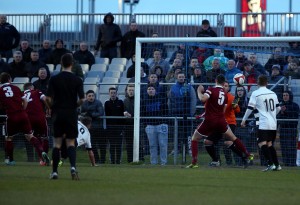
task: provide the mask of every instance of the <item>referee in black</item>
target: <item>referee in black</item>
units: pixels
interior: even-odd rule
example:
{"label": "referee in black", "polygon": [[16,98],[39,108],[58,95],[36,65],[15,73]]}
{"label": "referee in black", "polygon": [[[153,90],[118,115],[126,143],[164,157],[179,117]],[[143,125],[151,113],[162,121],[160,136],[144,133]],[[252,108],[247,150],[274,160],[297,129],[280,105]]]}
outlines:
{"label": "referee in black", "polygon": [[73,55],[68,53],[63,55],[61,59],[62,70],[59,74],[55,75],[50,78],[47,93],[47,102],[51,108],[51,114],[53,126],[54,146],[53,145],[52,158],[53,162],[52,167],[52,172],[50,175],[50,179],[58,179],[58,165],[60,158],[60,151],[62,143],[63,138],[66,138],[67,150],[67,155],[68,153],[71,169],[71,174],[72,180],[79,180],[78,173],[76,169],[76,151],[75,142],[78,135],[77,123],[78,119],[77,108],[82,104],[84,100],[83,81],[72,73],[71,70],[73,63]]}

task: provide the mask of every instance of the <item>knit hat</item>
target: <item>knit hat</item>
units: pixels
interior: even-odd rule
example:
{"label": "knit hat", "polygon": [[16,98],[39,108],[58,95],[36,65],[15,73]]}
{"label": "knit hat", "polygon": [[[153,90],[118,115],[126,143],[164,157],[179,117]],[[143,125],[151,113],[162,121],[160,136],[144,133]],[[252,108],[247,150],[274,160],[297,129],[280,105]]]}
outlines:
{"label": "knit hat", "polygon": [[202,20],[202,25],[209,25],[211,23],[206,19],[204,20]]}
{"label": "knit hat", "polygon": [[280,65],[279,64],[275,64],[272,66],[272,70],[275,69],[280,70]]}

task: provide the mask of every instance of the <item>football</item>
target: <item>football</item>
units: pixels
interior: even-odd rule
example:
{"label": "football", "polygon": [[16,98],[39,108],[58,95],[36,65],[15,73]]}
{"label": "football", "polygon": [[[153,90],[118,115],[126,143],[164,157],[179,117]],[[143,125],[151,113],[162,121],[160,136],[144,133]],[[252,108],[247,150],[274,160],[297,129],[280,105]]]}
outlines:
{"label": "football", "polygon": [[233,82],[237,85],[243,85],[245,81],[245,76],[241,73],[237,73],[233,78]]}

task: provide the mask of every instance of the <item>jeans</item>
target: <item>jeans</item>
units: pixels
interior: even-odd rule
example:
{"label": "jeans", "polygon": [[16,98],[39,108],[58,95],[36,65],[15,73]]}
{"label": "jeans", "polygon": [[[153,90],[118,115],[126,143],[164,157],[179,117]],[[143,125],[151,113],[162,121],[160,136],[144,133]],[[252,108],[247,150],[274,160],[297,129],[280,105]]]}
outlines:
{"label": "jeans", "polygon": [[157,125],[147,125],[145,129],[149,141],[150,151],[150,161],[152,165],[158,164],[158,146],[159,144],[160,152],[160,161],[161,165],[165,165],[167,162],[168,139],[168,125],[166,124],[161,124]]}

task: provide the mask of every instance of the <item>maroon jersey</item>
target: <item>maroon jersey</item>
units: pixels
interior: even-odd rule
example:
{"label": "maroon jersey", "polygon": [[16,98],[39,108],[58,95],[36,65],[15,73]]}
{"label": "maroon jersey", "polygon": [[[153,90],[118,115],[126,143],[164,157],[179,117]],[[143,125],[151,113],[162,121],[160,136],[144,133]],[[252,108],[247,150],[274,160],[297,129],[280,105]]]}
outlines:
{"label": "maroon jersey", "polygon": [[24,95],[26,98],[28,102],[28,104],[26,110],[29,116],[40,116],[45,117],[45,114],[43,104],[41,100],[44,96],[44,95],[41,91],[37,90],[26,90],[25,92],[24,90]]}
{"label": "maroon jersey", "polygon": [[208,95],[209,97],[210,98],[206,101],[205,108],[205,117],[206,119],[221,118],[225,118],[224,112],[224,108],[227,103],[227,96],[223,88],[224,87],[218,86],[214,87],[210,87],[205,91],[205,95]]}
{"label": "maroon jersey", "polygon": [[39,136],[43,137],[48,135],[48,129],[44,108],[42,101],[41,101],[44,96],[44,95],[41,91],[37,90],[26,90],[25,92],[24,90],[24,95],[27,99],[28,103],[26,110],[35,136]]}
{"label": "maroon jersey", "polygon": [[209,95],[209,99],[206,101],[205,108],[204,121],[197,127],[197,131],[202,135],[207,137],[214,133],[224,133],[228,130],[228,125],[225,119],[224,110],[224,108],[227,103],[227,96],[223,88],[224,87],[218,86],[214,87],[211,87],[206,90],[205,95]]}
{"label": "maroon jersey", "polygon": [[24,111],[22,103],[22,99],[23,95],[21,91],[17,86],[7,83],[6,83],[2,85],[0,89],[0,101],[3,107],[6,111],[6,113],[9,117],[10,114],[21,112]]}
{"label": "maroon jersey", "polygon": [[32,132],[31,125],[29,120],[27,114],[23,108],[22,103],[22,99],[23,95],[22,93],[18,87],[10,84],[6,83],[1,86],[0,91],[0,101],[3,107],[6,111],[7,117],[7,121],[6,125],[7,133],[8,136],[13,136],[13,135],[18,133],[31,134]]}

